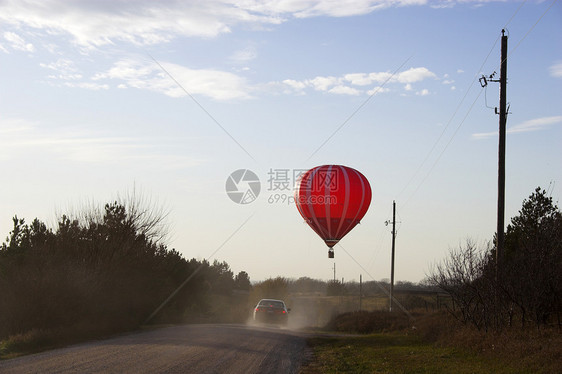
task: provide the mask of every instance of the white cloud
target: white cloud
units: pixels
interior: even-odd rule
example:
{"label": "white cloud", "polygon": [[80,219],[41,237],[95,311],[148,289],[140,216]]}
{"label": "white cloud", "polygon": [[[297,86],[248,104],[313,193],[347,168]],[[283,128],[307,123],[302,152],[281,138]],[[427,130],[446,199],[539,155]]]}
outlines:
{"label": "white cloud", "polygon": [[[61,58],[51,63],[41,63],[40,66],[58,73],[49,75],[50,80],[62,80],[64,86],[94,90],[105,90],[110,88],[108,80],[118,80],[115,86],[121,89],[132,88],[155,91],[173,97],[181,97],[187,95],[186,90],[189,94],[206,96],[219,100],[246,99],[251,97],[251,92],[259,88],[256,86],[251,86],[244,77],[231,72],[214,69],[194,69],[170,63],[161,63],[165,71],[155,62],[131,58],[118,60],[107,70],[93,75],[90,80],[85,81],[72,60]],[[418,67],[409,69],[394,76],[388,72],[355,73],[345,74],[341,77],[331,76],[318,76],[314,78],[301,80],[287,79],[280,82],[271,82],[261,86],[265,89],[282,92],[288,94],[305,94],[306,89],[343,95],[356,95],[388,92],[389,89],[379,87],[381,83],[393,84],[406,82],[405,90],[413,90],[411,82],[416,82],[429,78],[435,78],[435,74],[425,67]],[[250,49],[247,56],[251,57],[252,53]],[[368,90],[359,88],[371,86]],[[428,94],[420,91],[418,95]]]}
{"label": "white cloud", "polygon": [[73,61],[66,59],[61,58],[54,62],[46,64],[47,63],[40,63],[41,67],[53,70],[60,72],[73,72],[77,71]]}
{"label": "white cloud", "polygon": [[389,89],[381,86],[377,86],[372,89],[368,91],[367,90],[367,95],[371,96],[372,95],[389,92],[391,90]]}
{"label": "white cloud", "polygon": [[[422,5],[426,3],[426,0],[325,0],[315,1],[312,0],[308,1],[290,1],[284,2],[293,6],[285,8],[289,11],[296,17],[301,18],[319,16],[326,16],[341,17],[368,14],[374,11],[396,6]],[[274,1],[269,1],[273,3]]]}
{"label": "white cloud", "polygon": [[370,78],[372,82],[382,83],[388,80],[392,75],[390,72],[377,72],[375,73],[369,73],[369,80]]}
{"label": "white cloud", "polygon": [[[513,134],[530,132],[543,130],[549,127],[549,126],[562,123],[562,116],[552,116],[548,117],[545,117],[529,120],[514,126],[510,128],[505,131],[509,134]],[[495,137],[499,134],[496,130],[495,132],[482,133],[478,133],[472,134],[472,139],[486,139],[491,137]]]}
{"label": "white cloud", "polygon": [[16,33],[6,31],[8,32],[4,32],[3,37],[9,44],[14,50],[22,51],[27,52],[33,52],[35,48],[34,48],[33,44],[29,43],[26,43],[24,39]]}
{"label": "white cloud", "polygon": [[312,86],[315,90],[322,91],[327,91],[332,87],[340,84],[340,79],[332,76],[326,77],[319,77],[321,76],[306,81],[307,85]]}
{"label": "white cloud", "polygon": [[424,5],[428,0],[290,0],[286,1],[270,0],[260,0],[262,1],[233,2],[240,8],[250,12],[260,14],[275,15],[279,17],[287,17],[292,16],[298,18],[304,18],[320,16],[342,17],[367,14],[379,10],[391,7],[418,5]]}
{"label": "white cloud", "polygon": [[364,86],[365,85],[371,85],[373,80],[368,76],[370,75],[363,73],[352,73],[350,74],[345,74],[343,78],[344,80],[349,82],[354,85]]}
{"label": "white cloud", "polygon": [[[237,99],[240,98],[244,99],[250,97],[249,92],[250,88],[247,85],[245,79],[232,73],[218,70],[206,69],[192,69],[178,65],[172,64],[166,64],[164,68],[191,94],[201,94],[219,100]],[[167,90],[167,94],[171,96],[178,96],[173,93],[180,93],[180,96],[184,96],[183,88],[180,90],[174,83],[175,88]],[[165,77],[167,81],[170,77]]]}
{"label": "white cloud", "polygon": [[66,59],[61,58],[54,62],[50,63],[40,63],[39,65],[43,68],[55,71],[60,74],[54,75],[49,75],[49,79],[73,80],[77,80],[82,79],[82,74],[80,74],[73,61]]}
{"label": "white cloud", "polygon": [[494,137],[498,135],[498,133],[496,130],[495,132],[479,133],[473,133],[471,137],[476,140],[485,139],[492,137]]}
{"label": "white cloud", "polygon": [[101,84],[89,82],[66,82],[64,85],[68,87],[75,88],[79,88],[97,91],[98,90],[106,90],[110,88],[109,85],[105,84]]}
{"label": "white cloud", "polygon": [[147,83],[146,78],[154,74],[154,71],[157,70],[157,65],[152,65],[142,64],[136,60],[128,59],[124,59],[115,63],[107,72],[96,74],[93,78],[94,80],[107,79],[107,78],[114,79],[120,79],[128,82],[131,87],[142,88],[143,85]]}
{"label": "white cloud", "polygon": [[562,78],[562,62],[558,62],[550,67],[549,70],[551,76],[557,78]]}
{"label": "white cloud", "polygon": [[[262,25],[280,24],[293,17],[333,16],[337,17],[368,13],[382,8],[425,4],[425,0],[290,0],[280,2],[272,0],[208,0],[204,2],[157,2],[150,0],[99,2],[84,0],[69,1],[63,0],[28,0],[19,2],[0,2],[0,21],[24,33],[32,31],[37,39],[44,34],[63,36],[79,46],[82,53],[91,48],[123,42],[144,45],[167,42],[179,37],[211,37],[230,32],[232,26],[241,24]],[[185,91],[154,64],[137,63],[129,60],[118,61],[110,68],[87,81],[71,60],[61,58],[54,62],[40,64],[44,68],[58,73],[48,75],[49,81],[62,80],[66,86],[90,89],[108,89],[109,85],[101,80],[108,79],[122,80],[116,86],[151,90],[175,97],[186,95]],[[371,86],[387,82],[409,84],[429,78],[435,78],[435,74],[424,67],[414,67],[393,76],[391,72],[352,73],[337,77],[318,77],[300,82],[288,80],[282,84],[276,83],[277,87],[287,87],[298,93],[304,93],[302,86],[324,92],[354,95],[362,94]],[[165,64],[173,76],[189,93],[203,95],[220,100],[250,97],[251,88],[243,76],[230,72],[213,69],[191,69],[184,66]],[[257,58],[256,47],[250,46],[233,53],[229,58],[231,62],[242,64]],[[27,45],[22,37],[12,32],[5,32],[3,36],[20,47]],[[51,51],[59,50],[50,40],[44,44]]]}
{"label": "white cloud", "polygon": [[426,96],[430,94],[429,90],[427,89],[423,89],[421,90],[416,92],[416,95],[421,96]]}
{"label": "white cloud", "polygon": [[424,67],[420,67],[416,68],[411,68],[403,72],[398,73],[393,79],[401,83],[413,83],[421,81],[428,78],[436,78],[435,74]]}
{"label": "white cloud", "polygon": [[355,85],[369,85],[375,83],[383,83],[387,81],[393,82],[406,83],[408,84],[418,82],[430,78],[436,78],[436,75],[428,69],[424,67],[418,67],[414,68],[411,68],[405,71],[397,73],[393,76],[391,72],[372,72],[368,74],[363,73],[345,74],[343,79],[350,82]]}
{"label": "white cloud", "polygon": [[[125,85],[132,88],[145,89],[162,93],[172,97],[179,97],[186,96],[186,90],[190,94],[207,96],[218,100],[239,99],[250,98],[249,93],[250,89],[244,78],[229,72],[209,69],[192,69],[172,63],[160,63],[167,71],[165,72],[156,64],[144,64],[134,60],[125,59],[117,62],[106,72],[95,75],[93,80],[114,79],[125,81],[119,85]],[[173,79],[168,74],[172,75]]]}
{"label": "white cloud", "polygon": [[471,137],[476,140],[485,139],[499,135],[498,134],[497,130],[496,132],[478,133],[473,133]]}
{"label": "white cloud", "polygon": [[[61,58],[56,61],[49,63],[39,63],[40,67],[56,72],[58,74],[51,74],[46,77],[52,82],[48,82],[54,85],[91,90],[106,90],[110,88],[109,84],[95,82],[99,79],[99,75],[94,76],[92,79],[94,82],[91,81],[84,81],[82,75],[72,60],[64,58]],[[62,83],[55,83],[58,81]]]}
{"label": "white cloud", "polygon": [[[123,41],[139,45],[149,45],[167,42],[178,37],[212,37],[231,32],[232,27],[242,24],[257,26],[281,24],[292,18],[302,18],[322,16],[339,17],[362,15],[392,7],[419,6],[435,3],[425,0],[246,0],[164,1],[143,0],[129,1],[53,0],[0,1],[0,22],[20,28],[25,26],[48,33],[69,36],[73,42],[83,47],[92,48]],[[455,0],[436,3],[450,5],[466,0]],[[25,49],[33,47],[28,44],[22,44]],[[483,0],[468,0],[477,3]]]}
{"label": "white cloud", "polygon": [[453,8],[455,4],[453,1],[450,1],[446,0],[441,2],[436,3],[432,3],[430,6],[431,8],[438,9]]}
{"label": "white cloud", "polygon": [[257,56],[257,52],[255,48],[253,47],[248,47],[244,49],[237,51],[231,55],[229,59],[233,62],[238,64],[242,64],[252,60],[256,58]]}
{"label": "white cloud", "polygon": [[[413,91],[412,83],[419,82],[429,78],[436,79],[436,75],[428,69],[424,67],[417,67],[395,74],[388,72],[354,73],[345,74],[340,77],[332,76],[318,76],[312,79],[307,79],[300,81],[289,79],[282,81],[281,89],[285,92],[290,93],[295,92],[302,95],[307,88],[311,88],[317,91],[327,92],[337,94],[358,95],[365,94],[369,95],[390,92],[389,88],[380,86],[384,83],[388,84],[405,83],[404,88],[407,91]],[[423,90],[416,93],[419,95],[425,95],[429,94],[429,90]],[[270,83],[268,87],[279,87],[279,84]],[[365,91],[360,89],[371,85],[371,88]]]}
{"label": "white cloud", "polygon": [[214,37],[222,33],[230,33],[230,27],[238,23],[254,23],[275,24],[280,22],[279,17],[252,12],[246,7],[233,1],[209,0],[202,2],[187,1],[165,2],[158,2],[150,0],[128,1],[99,1],[79,0],[75,1],[57,0],[30,0],[14,2],[0,2],[0,21],[17,26],[25,25],[37,29],[41,29],[51,34],[70,35],[75,44],[87,47],[94,47],[111,44],[120,41],[144,45],[166,42],[179,36]]}
{"label": "white cloud", "polygon": [[361,94],[362,93],[358,90],[354,88],[347,86],[342,85],[338,85],[330,89],[328,92],[335,94],[355,95],[356,96]]}
{"label": "white cloud", "polygon": [[298,81],[289,79],[288,79],[281,82],[287,85],[296,90],[300,91],[305,89],[306,88],[306,84],[303,82]]}
{"label": "white cloud", "polygon": [[535,131],[541,130],[546,128],[552,125],[562,123],[562,116],[553,116],[549,117],[545,117],[529,120],[522,123],[514,126],[507,130],[508,133],[519,133]]}

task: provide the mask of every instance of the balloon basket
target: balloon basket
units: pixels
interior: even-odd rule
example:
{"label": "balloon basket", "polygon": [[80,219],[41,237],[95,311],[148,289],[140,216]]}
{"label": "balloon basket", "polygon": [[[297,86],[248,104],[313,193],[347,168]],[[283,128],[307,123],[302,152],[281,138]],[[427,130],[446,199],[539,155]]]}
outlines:
{"label": "balloon basket", "polygon": [[334,252],[333,248],[329,248],[328,253],[328,258],[334,258]]}

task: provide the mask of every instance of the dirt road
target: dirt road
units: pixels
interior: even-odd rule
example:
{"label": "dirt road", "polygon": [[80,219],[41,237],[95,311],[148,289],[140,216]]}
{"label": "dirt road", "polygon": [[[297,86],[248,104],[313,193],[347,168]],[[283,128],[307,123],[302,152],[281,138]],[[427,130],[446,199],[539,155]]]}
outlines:
{"label": "dirt road", "polygon": [[0,362],[0,373],[187,373],[261,373],[298,373],[305,352],[305,338],[302,334],[272,327],[250,327],[242,325],[184,325],[164,328],[121,336],[101,341],[92,342]]}

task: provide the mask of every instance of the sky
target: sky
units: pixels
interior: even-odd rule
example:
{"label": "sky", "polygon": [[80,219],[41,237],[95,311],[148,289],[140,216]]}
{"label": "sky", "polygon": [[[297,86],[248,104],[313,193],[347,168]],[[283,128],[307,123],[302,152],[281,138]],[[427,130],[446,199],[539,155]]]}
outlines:
{"label": "sky", "polygon": [[[470,239],[483,249],[496,232],[498,148],[498,82],[480,85],[481,75],[499,77],[501,29],[508,35],[508,103],[506,167],[506,225],[537,186],[543,187],[558,203],[562,189],[562,5],[558,1],[414,0],[284,0],[129,1],[3,0],[0,9],[0,235],[7,238],[15,215],[29,222],[36,217],[54,227],[59,216],[135,194],[149,207],[167,212],[167,245],[189,258],[226,261],[235,274],[245,270],[254,282],[272,277],[333,279],[356,280],[390,279],[392,202],[396,201],[397,223],[395,280],[422,281],[435,263]],[[346,165],[362,172],[373,189],[370,209],[360,223],[335,247],[335,259],[327,257],[327,247],[299,215],[292,197],[297,173],[324,164]],[[252,171],[260,181],[259,196],[243,205],[232,200],[226,190],[230,174],[243,168]],[[246,192],[250,183],[233,184]]]}

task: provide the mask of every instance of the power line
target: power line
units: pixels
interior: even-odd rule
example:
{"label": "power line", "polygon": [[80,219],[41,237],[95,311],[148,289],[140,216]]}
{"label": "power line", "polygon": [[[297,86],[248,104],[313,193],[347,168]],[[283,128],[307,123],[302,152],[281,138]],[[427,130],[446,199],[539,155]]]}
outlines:
{"label": "power line", "polygon": [[393,78],[412,57],[410,56],[384,81],[382,85],[378,86],[376,90],[352,113],[346,118],[340,126],[336,128],[336,129],[317,149],[308,157],[306,161],[308,161],[321,149],[352,119],[382,88]]}
{"label": "power line", "polygon": [[[205,261],[202,261],[198,268],[189,275],[180,286],[179,286],[169,295],[167,299],[162,302],[150,315],[143,323],[144,326],[153,319],[172,298],[205,266]],[[209,255],[205,260],[207,261],[211,258],[229,242],[247,223],[255,214],[255,213],[247,218],[237,229],[233,231],[229,237],[225,240],[224,240],[222,244],[216,248],[214,252]]]}
{"label": "power line", "polygon": [[506,59],[511,56],[511,54],[515,52],[519,46],[527,37],[538,24],[542,19],[548,12],[557,1],[558,0],[553,0],[551,4],[549,6],[538,19],[533,25],[509,53],[507,54]]}
{"label": "power line", "polygon": [[[417,169],[412,177],[398,195],[399,197],[413,181],[427,161],[441,139],[467,97],[469,92],[472,88],[476,80],[501,37],[499,34],[489,52],[480,67],[468,89],[450,118],[445,127],[420,165]],[[481,90],[476,99],[472,104],[467,113],[432,166],[420,183],[404,204],[403,207],[408,203],[428,177],[433,170],[447,148],[450,144],[480,96],[482,92]],[[557,1],[558,0],[553,0],[553,1],[523,37],[509,53],[506,57],[506,59],[514,52],[530,33],[538,24]],[[504,26],[504,29],[508,26],[515,17],[526,2],[525,0],[519,6]]]}
{"label": "power line", "polygon": [[402,206],[406,206],[411,199],[417,192],[419,189],[427,179],[445,152],[448,147],[452,142],[452,141],[462,126],[478,100],[484,90],[481,88],[480,92],[475,99],[464,117],[457,127],[455,131],[452,135],[447,143],[431,167],[425,176],[410,196]]}
{"label": "power line", "polygon": [[523,6],[526,2],[528,0],[524,0],[516,10],[511,17],[503,27],[503,29],[506,29],[509,24],[515,17],[519,11]]}
{"label": "power line", "polygon": [[239,148],[243,150],[253,161],[257,160],[237,141],[205,107],[197,100],[195,98],[178,80],[153,57],[150,53],[146,52],[147,54],[158,66],[182,91],[184,91],[193,102],[200,107],[200,108],[220,129],[233,141],[237,144]]}
{"label": "power line", "polygon": [[[491,54],[494,50],[498,41],[499,41],[501,36],[498,36],[493,45],[481,65],[471,82],[469,86],[461,100],[455,109],[453,113],[447,122],[443,130],[417,169],[414,174],[405,186],[398,195],[400,197],[413,181],[418,174],[426,163],[454,119],[471,90],[484,66],[489,58]],[[424,181],[427,177],[427,174],[424,178]],[[419,185],[416,189],[416,192],[419,188]],[[410,197],[407,201],[410,200],[411,196]]]}
{"label": "power line", "polygon": [[[371,259],[369,262],[368,268],[371,268],[374,264],[374,263],[382,248],[382,244],[381,246],[382,241],[387,237],[384,235],[386,231],[386,225],[382,226],[381,224],[380,230],[378,235],[378,239],[375,246],[375,250]],[[392,208],[388,208],[390,209],[390,211],[387,215],[387,216],[391,214],[392,214]]]}

